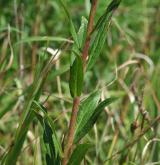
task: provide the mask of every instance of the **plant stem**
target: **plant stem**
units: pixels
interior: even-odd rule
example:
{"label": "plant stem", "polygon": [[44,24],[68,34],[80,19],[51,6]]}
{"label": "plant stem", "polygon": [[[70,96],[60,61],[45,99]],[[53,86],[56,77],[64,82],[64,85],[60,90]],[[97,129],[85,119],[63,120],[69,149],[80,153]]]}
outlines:
{"label": "plant stem", "polygon": [[[75,97],[73,100],[73,104],[71,117],[69,127],[69,131],[68,135],[67,142],[66,146],[64,150],[64,158],[62,164],[65,165],[66,165],[70,156],[71,150],[72,152],[74,136],[76,122],[78,110],[80,102],[80,97]],[[88,55],[89,48],[90,44],[90,35],[93,29],[94,19],[96,11],[96,8],[98,0],[93,0],[92,3],[90,12],[88,25],[87,30],[87,34],[86,38],[85,43],[82,54],[83,65],[83,69],[85,72],[86,63]]]}
{"label": "plant stem", "polygon": [[74,97],[72,111],[69,127],[69,132],[67,142],[67,144],[65,148],[64,154],[63,165],[66,165],[69,157],[70,155],[71,149],[72,151],[72,146],[74,138],[74,134],[76,119],[78,111],[78,109],[80,101],[80,97],[76,97],[75,99]]}
{"label": "plant stem", "polygon": [[94,19],[96,11],[97,4],[98,0],[93,0],[90,12],[88,25],[87,30],[87,35],[84,47],[82,54],[83,63],[84,65],[84,70],[86,66],[86,63],[88,55],[90,43],[91,38],[90,36],[92,35],[90,35],[93,29]]}

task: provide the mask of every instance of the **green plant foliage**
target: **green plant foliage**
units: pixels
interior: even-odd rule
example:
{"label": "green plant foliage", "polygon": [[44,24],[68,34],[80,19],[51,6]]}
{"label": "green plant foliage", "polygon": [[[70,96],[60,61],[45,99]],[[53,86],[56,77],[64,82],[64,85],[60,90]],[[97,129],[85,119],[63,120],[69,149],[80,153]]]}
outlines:
{"label": "green plant foliage", "polygon": [[89,58],[88,62],[87,69],[91,69],[94,65],[98,57],[101,52],[105,42],[106,36],[106,31],[108,28],[110,24],[111,18],[114,11],[119,5],[121,1],[122,0],[115,0],[117,1],[112,1],[107,8],[105,12],[100,18],[97,23],[97,25],[96,25],[94,30],[97,29],[98,31],[92,44],[91,47]]}
{"label": "green plant foliage", "polygon": [[96,91],[97,92],[94,92],[83,101],[82,101],[78,112],[77,121],[75,136],[76,136],[77,132],[79,132],[86,124],[90,119],[90,118],[93,114],[95,110],[95,108],[98,104],[98,102],[100,98],[100,92]]}
{"label": "green plant foliage", "polygon": [[[40,96],[44,83],[46,79],[47,74],[41,75],[41,73],[40,71],[37,72],[40,72],[37,76],[34,81],[32,86],[28,92],[28,99],[27,97],[25,108],[23,112],[22,117],[19,123],[18,129],[17,129],[15,137],[15,141],[13,145],[9,151],[6,157],[5,164],[8,165],[12,163],[13,165],[17,163],[16,162],[20,153],[28,131],[30,124],[33,120],[35,116],[33,111],[32,110],[33,102],[34,100],[38,100]],[[38,78],[38,82],[37,80]]]}
{"label": "green plant foliage", "polygon": [[81,162],[85,156],[85,155],[87,152],[90,147],[91,149],[91,144],[80,144],[78,145],[77,145],[72,154],[70,159],[69,160],[68,164],[66,165],[80,165]]}
{"label": "green plant foliage", "polygon": [[[15,0],[11,1],[7,0],[0,0],[0,165],[65,165],[84,165],[118,165],[122,164],[129,165],[137,165],[160,164],[160,126],[159,122],[160,108],[160,35],[160,0],[96,0],[77,0],[47,0],[43,1],[39,0]],[[93,15],[93,29],[89,36],[87,34],[91,12]],[[96,4],[95,15],[91,11],[93,3]],[[88,51],[86,60],[83,59],[85,51]],[[67,146],[69,151],[66,155]],[[72,119],[74,124],[70,124]],[[73,114],[73,109],[76,109]]]}
{"label": "green plant foliage", "polygon": [[81,25],[78,32],[78,38],[80,45],[80,49],[83,49],[86,37],[87,31],[88,20],[84,17],[82,15],[81,21]]}
{"label": "green plant foliage", "polygon": [[70,25],[70,32],[72,35],[73,39],[76,44],[77,48],[80,48],[80,44],[78,38],[78,36],[76,32],[75,27],[71,18],[70,14],[64,1],[62,0],[59,1],[62,7],[63,7],[66,14],[68,18]]}
{"label": "green plant foliage", "polygon": [[76,55],[76,57],[73,63],[70,68],[70,77],[69,84],[71,96],[74,98],[74,97],[79,96],[81,95],[83,84],[83,67],[82,58],[78,55]]}
{"label": "green plant foliage", "polygon": [[[98,105],[94,110],[94,112],[91,108],[92,112],[91,114],[89,113],[83,116],[84,117],[80,120],[83,121],[86,123],[80,122],[80,124],[78,126],[77,130],[76,131],[74,142],[76,143],[86,135],[91,129],[96,122],[101,113],[105,107],[106,106],[107,106],[116,100],[114,99],[116,98],[109,98],[99,103]],[[89,109],[87,109],[84,111],[90,110],[90,106]],[[88,108],[86,107],[88,106],[84,107],[85,108]]]}
{"label": "green plant foliage", "polygon": [[[55,128],[53,121],[50,116],[48,116],[46,108],[42,105],[36,101],[34,101],[33,104],[33,110],[35,111],[37,118],[42,126],[44,130],[44,132],[44,137],[49,136],[47,135],[45,135],[45,133],[48,133],[46,132],[45,131],[45,127],[46,127],[50,130],[51,134],[49,134],[50,137],[48,137],[52,139],[52,143],[54,144],[55,153],[54,154],[56,158],[57,159],[53,159],[57,161],[58,158],[59,160],[60,155],[62,158],[62,149],[56,133]],[[45,117],[43,117],[38,113],[42,112],[44,116]]]}

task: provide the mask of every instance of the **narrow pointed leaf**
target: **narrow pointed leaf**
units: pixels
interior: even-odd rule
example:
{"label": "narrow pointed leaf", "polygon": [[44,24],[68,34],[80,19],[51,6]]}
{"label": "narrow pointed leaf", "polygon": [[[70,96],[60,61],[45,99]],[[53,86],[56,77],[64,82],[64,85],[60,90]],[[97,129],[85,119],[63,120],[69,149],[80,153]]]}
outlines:
{"label": "narrow pointed leaf", "polygon": [[76,55],[76,57],[71,67],[70,68],[70,77],[69,86],[71,95],[73,98],[77,96],[80,96],[82,91],[83,81],[83,67],[82,58],[78,55]]}
{"label": "narrow pointed leaf", "polygon": [[79,144],[75,149],[72,154],[67,165],[80,165],[81,162],[85,156],[86,153],[91,146],[91,144]]}
{"label": "narrow pointed leaf", "polygon": [[[56,157],[58,155],[62,156],[62,149],[55,130],[54,124],[51,118],[48,116],[46,108],[38,102],[36,101],[32,102],[34,103],[34,109],[36,112],[41,111],[44,115],[45,121],[46,119],[48,126],[49,124],[51,131],[52,129],[52,135],[54,143]],[[41,124],[43,123],[39,120]],[[37,118],[39,118],[38,115]]]}
{"label": "narrow pointed leaf", "polygon": [[97,30],[97,33],[91,46],[89,59],[88,61],[87,70],[92,68],[101,52],[102,49],[104,45],[106,37],[106,31],[108,28],[109,27],[112,15],[115,9],[117,9],[121,1],[122,0],[112,0],[112,1],[109,5],[104,13],[99,19],[94,29],[94,31]]}
{"label": "narrow pointed leaf", "polygon": [[84,43],[86,38],[87,30],[88,20],[84,17],[82,17],[81,21],[81,25],[78,32],[78,38],[81,50],[84,46]]}
{"label": "narrow pointed leaf", "polygon": [[56,158],[55,153],[55,149],[52,137],[53,132],[52,131],[52,130],[48,124],[47,121],[44,120],[44,126],[43,124],[44,131],[43,136],[43,140],[45,144],[47,149],[46,158],[47,165],[51,165],[51,164],[55,165]]}
{"label": "narrow pointed leaf", "polygon": [[80,48],[80,46],[77,33],[76,32],[74,25],[69,12],[64,1],[65,0],[59,0],[59,1],[63,8],[69,20],[70,26],[70,32],[77,47],[78,48]]}
{"label": "narrow pointed leaf", "polygon": [[78,48],[75,42],[72,47],[72,53],[74,58],[75,54],[75,53],[79,55],[82,54],[81,52],[84,46],[85,41],[86,37],[87,31],[88,20],[84,17],[82,17],[81,22],[80,28],[79,28],[78,32],[77,36],[78,34],[78,39],[80,47]]}
{"label": "narrow pointed leaf", "polygon": [[34,118],[34,113],[30,111],[30,113],[29,111],[19,131],[19,133],[16,138],[14,142],[14,145],[13,146],[6,156],[5,165],[11,165],[9,164],[15,165],[18,157],[20,153],[22,147],[25,139],[26,137],[27,132],[29,128],[29,126],[31,122]]}
{"label": "narrow pointed leaf", "polygon": [[84,127],[80,127],[80,129],[76,131],[74,142],[76,143],[88,133],[96,122],[101,113],[106,106],[110,104],[114,101],[115,101],[115,98],[109,98],[105,100],[100,103],[99,104],[97,107],[98,108],[95,108],[94,112],[90,118],[89,118],[88,122],[84,125],[82,126]]}
{"label": "narrow pointed leaf", "polygon": [[46,69],[50,68],[50,65],[53,65],[48,62],[47,66],[44,69],[44,70],[37,72],[37,77],[36,75],[33,84],[31,88],[29,88],[26,99],[26,103],[24,106],[24,108],[21,119],[20,120],[19,125],[16,131],[15,136],[14,143],[8,152],[6,156],[5,163],[5,165],[11,165],[9,164],[15,165],[17,161],[19,155],[20,155],[22,147],[26,138],[27,133],[30,125],[34,118],[35,118],[35,114],[33,110],[32,111],[33,101],[35,100],[39,100],[40,95],[42,91],[44,83],[47,77],[47,72],[42,72]]}
{"label": "narrow pointed leaf", "polygon": [[90,119],[90,118],[93,114],[95,110],[95,108],[98,104],[98,102],[100,98],[100,93],[101,92],[98,91],[94,92],[90,95],[83,101],[81,103],[78,113],[77,119],[76,132],[75,134],[85,126]]}
{"label": "narrow pointed leaf", "polygon": [[[11,165],[9,164],[15,165],[21,150],[27,134],[30,124],[33,120],[35,116],[34,112],[30,109],[32,109],[32,103],[33,99],[37,97],[37,100],[40,92],[41,81],[39,81],[39,82],[35,88],[34,87],[33,92],[30,96],[26,102],[26,104],[23,112],[22,117],[19,123],[19,127],[17,128],[15,137],[14,144],[11,148],[9,152],[8,152],[6,156],[5,165]],[[29,91],[30,93],[30,90]]]}

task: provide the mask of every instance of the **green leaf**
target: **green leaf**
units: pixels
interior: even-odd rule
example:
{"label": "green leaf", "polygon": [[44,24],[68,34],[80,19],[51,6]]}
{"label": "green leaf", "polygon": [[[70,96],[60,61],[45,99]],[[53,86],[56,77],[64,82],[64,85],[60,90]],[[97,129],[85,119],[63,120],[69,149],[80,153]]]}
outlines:
{"label": "green leaf", "polygon": [[81,50],[84,46],[85,41],[87,33],[87,29],[88,21],[85,17],[82,16],[81,21],[81,25],[78,32],[78,38],[80,45]]}
{"label": "green leaf", "polygon": [[105,42],[106,36],[106,31],[108,28],[110,24],[111,18],[114,11],[119,5],[121,1],[122,0],[113,0],[109,5],[106,10],[104,14],[100,17],[93,31],[95,31],[97,28],[97,33],[91,46],[89,59],[88,61],[87,70],[91,69],[94,65],[96,61],[100,54]]}
{"label": "green leaf", "polygon": [[79,144],[75,149],[72,154],[67,165],[80,165],[81,162],[85,156],[86,153],[91,146],[91,144]]}
{"label": "green leaf", "polygon": [[121,1],[122,0],[113,0],[108,6],[104,13],[99,19],[97,22],[96,26],[95,26],[94,30],[97,29],[99,29],[103,23],[104,22],[106,22],[110,16],[110,20],[111,18],[111,17],[115,9],[116,10],[117,9]]}
{"label": "green leaf", "polygon": [[94,65],[97,59],[98,58],[101,51],[105,42],[106,37],[105,30],[106,32],[106,28],[105,25],[102,25],[102,26],[99,30],[97,35],[93,43],[92,42],[91,51],[89,58],[87,66],[87,70],[91,69]]}
{"label": "green leaf", "polygon": [[43,88],[43,86],[47,77],[48,73],[46,70],[49,69],[52,64],[48,63],[44,69],[41,71],[40,69],[39,71],[35,77],[32,86],[27,92],[26,102],[25,101],[24,109],[22,115],[20,119],[19,125],[16,131],[14,142],[14,143],[8,152],[6,156],[5,163],[5,165],[11,165],[9,164],[15,165],[19,155],[20,155],[22,147],[26,137],[29,127],[35,116],[35,114],[33,110],[32,111],[33,101],[35,100],[39,100],[39,98]]}
{"label": "green leaf", "polygon": [[65,0],[59,0],[59,1],[63,8],[69,20],[70,26],[70,31],[74,41],[78,49],[79,47],[80,49],[80,46],[77,33],[76,32],[74,25],[69,12],[64,1]]}
{"label": "green leaf", "polygon": [[9,164],[15,165],[18,157],[20,153],[22,147],[25,139],[26,137],[27,132],[29,128],[29,126],[34,117],[34,113],[30,111],[29,111],[25,119],[22,124],[22,125],[19,126],[19,130],[17,131],[19,131],[16,138],[14,142],[14,144],[11,149],[6,156],[5,165],[11,165]]}
{"label": "green leaf", "polygon": [[76,143],[88,133],[96,122],[101,113],[106,106],[110,104],[114,101],[115,101],[116,98],[108,98],[100,103],[99,104],[94,110],[94,111],[86,123],[79,127],[79,128],[76,132],[74,140],[75,144]]}
{"label": "green leaf", "polygon": [[[34,107],[34,111],[38,113],[39,112],[41,111],[44,115],[44,119],[46,120],[48,125],[49,125],[51,130],[52,130],[52,133],[54,144],[56,155],[56,156],[58,155],[62,156],[62,149],[56,133],[53,121],[52,120],[50,117],[51,116],[48,116],[46,108],[38,102],[36,101],[33,102]],[[40,118],[38,114],[37,117],[39,120],[42,126],[42,120],[41,122]]]}
{"label": "green leaf", "polygon": [[44,128],[43,140],[45,144],[47,150],[46,157],[46,161],[47,165],[60,165],[60,156],[61,155],[57,154],[56,149],[56,147],[54,139],[52,136],[53,136],[53,132],[51,126],[49,124],[47,119],[45,117],[43,121],[44,121],[43,130]]}
{"label": "green leaf", "polygon": [[[46,111],[45,107],[44,107],[39,103],[35,101],[34,102],[34,108],[35,114],[43,129],[43,135],[42,144],[45,149],[43,152],[43,155],[45,155],[46,164],[49,165],[60,165],[60,154],[62,154],[58,151],[60,151],[60,144],[59,144],[55,130],[53,126],[51,126],[49,118],[47,115],[47,111]],[[43,117],[38,113],[42,112],[44,116]]]}
{"label": "green leaf", "polygon": [[81,21],[81,25],[78,31],[78,38],[80,46],[80,50],[77,46],[76,43],[73,44],[72,49],[72,54],[73,56],[71,56],[71,59],[72,62],[74,58],[73,59],[72,57],[76,56],[74,55],[77,54],[79,55],[82,54],[81,52],[84,46],[85,40],[86,40],[87,30],[87,26],[88,22],[86,18],[84,17],[82,17]]}
{"label": "green leaf", "polygon": [[69,86],[71,95],[73,98],[77,96],[80,96],[82,91],[83,83],[83,67],[82,58],[78,55],[76,55],[76,57],[71,67],[70,68],[70,75]]}
{"label": "green leaf", "polygon": [[30,124],[33,120],[35,116],[35,114],[32,110],[32,104],[34,99],[39,99],[39,96],[41,89],[40,87],[42,87],[42,79],[39,79],[39,80],[36,84],[35,79],[32,87],[27,90],[28,97],[26,97],[26,104],[24,106],[24,110],[22,116],[20,120],[19,125],[16,131],[15,137],[14,144],[9,151],[6,156],[5,165],[11,165],[9,164],[15,165],[18,157],[22,148],[24,142],[29,128]]}
{"label": "green leaf", "polygon": [[95,108],[98,104],[98,102],[100,98],[100,93],[101,92],[97,91],[95,92],[94,92],[90,95],[81,103],[78,113],[77,118],[77,122],[75,134],[76,135],[79,130],[85,126],[90,119],[90,118],[93,114],[95,110]]}
{"label": "green leaf", "polygon": [[[48,162],[53,162],[53,165],[55,160],[56,160],[55,155],[55,149],[52,137],[52,133],[53,134],[52,130],[48,124],[46,120],[44,120],[44,126],[43,124],[44,131],[43,136],[43,140],[46,145],[47,151],[46,155],[48,155],[48,158],[47,160],[46,158],[47,165],[51,165],[52,164]],[[48,161],[49,158],[49,160],[52,160],[50,161]]]}
{"label": "green leaf", "polygon": [[113,0],[109,5],[107,9],[107,13],[111,12],[116,9],[117,9],[121,1],[122,0]]}

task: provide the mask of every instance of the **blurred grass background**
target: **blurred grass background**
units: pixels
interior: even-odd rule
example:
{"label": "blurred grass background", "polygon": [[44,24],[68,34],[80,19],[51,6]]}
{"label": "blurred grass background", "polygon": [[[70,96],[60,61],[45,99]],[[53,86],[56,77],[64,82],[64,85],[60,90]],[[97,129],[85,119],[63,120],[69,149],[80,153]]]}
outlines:
{"label": "blurred grass background", "polygon": [[[150,0],[123,0],[120,6],[112,19],[111,25],[106,35],[106,42],[100,57],[92,70],[86,73],[83,98],[96,88],[102,91],[101,98],[103,99],[110,96],[115,96],[119,98],[117,101],[104,111],[94,128],[84,140],[96,145],[89,152],[86,158],[88,164],[93,164],[97,165],[106,164],[141,164],[145,164],[153,162],[160,162],[159,125],[155,125],[156,133],[151,130],[136,143],[132,147],[126,148],[119,154],[106,163],[103,162],[114,153],[121,149],[135,137],[140,128],[138,127],[133,134],[130,128],[135,124],[142,125],[143,119],[143,113],[147,114],[144,123],[144,127],[158,115],[160,111],[160,12],[160,0],[148,1]],[[53,49],[61,49],[62,45],[62,40],[54,41],[54,37],[66,39],[70,39],[69,28],[69,23],[62,8],[56,0],[26,0],[7,0],[5,1],[0,1],[0,156],[2,157],[12,143],[14,138],[14,134],[21,116],[26,99],[26,95],[36,73],[35,70],[41,56],[44,58],[44,47],[49,47]],[[68,85],[71,48],[71,42],[62,50],[60,58],[52,68],[46,81],[40,98],[41,102],[45,102],[45,106],[55,122],[56,131],[58,132],[59,139],[62,139],[66,130],[72,104]],[[35,158],[40,165],[40,145],[38,140],[40,136],[36,119],[30,127],[25,143],[17,164],[24,165],[35,164]],[[78,30],[82,16],[88,18],[90,4],[90,0],[66,0],[73,20]],[[99,0],[95,22],[103,12],[107,5],[111,1]],[[50,54],[46,54],[44,61],[50,57]],[[145,147],[150,141],[151,143],[147,149]]]}

